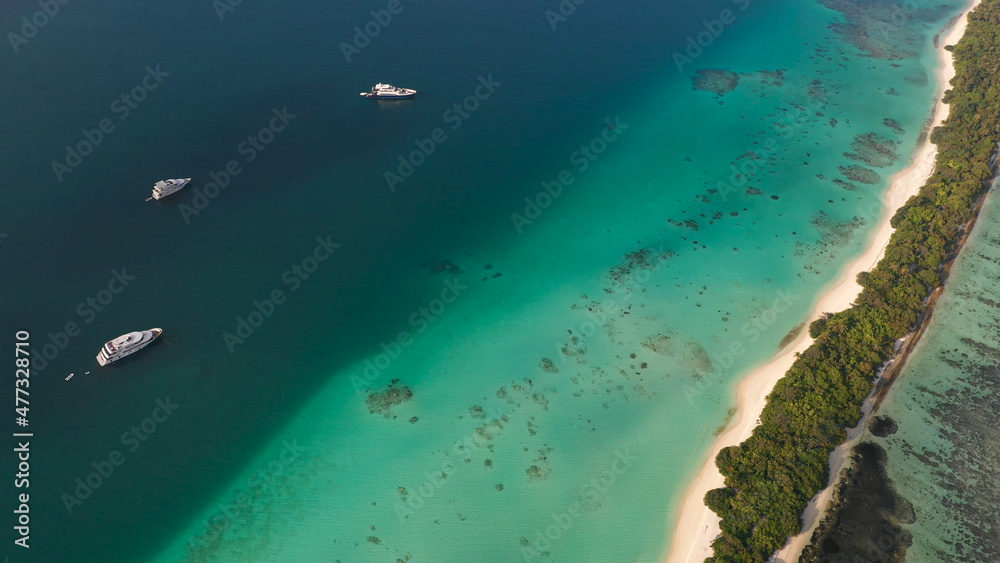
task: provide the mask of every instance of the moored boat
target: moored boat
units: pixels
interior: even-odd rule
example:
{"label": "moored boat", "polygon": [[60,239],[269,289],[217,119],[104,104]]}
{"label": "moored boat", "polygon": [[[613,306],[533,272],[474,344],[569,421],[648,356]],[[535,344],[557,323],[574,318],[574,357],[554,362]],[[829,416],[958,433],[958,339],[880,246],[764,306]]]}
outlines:
{"label": "moored boat", "polygon": [[371,99],[405,99],[414,97],[417,91],[413,89],[396,87],[389,84],[378,83],[368,92],[361,92],[360,95]]}
{"label": "moored boat", "polygon": [[102,366],[112,363],[136,352],[147,346],[162,334],[162,329],[158,328],[153,328],[145,331],[136,331],[125,334],[105,343],[97,357],[98,363]]}
{"label": "moored boat", "polygon": [[158,181],[154,186],[152,192],[152,198],[158,200],[162,199],[184,188],[191,180],[191,178],[187,178],[185,179],[171,179]]}

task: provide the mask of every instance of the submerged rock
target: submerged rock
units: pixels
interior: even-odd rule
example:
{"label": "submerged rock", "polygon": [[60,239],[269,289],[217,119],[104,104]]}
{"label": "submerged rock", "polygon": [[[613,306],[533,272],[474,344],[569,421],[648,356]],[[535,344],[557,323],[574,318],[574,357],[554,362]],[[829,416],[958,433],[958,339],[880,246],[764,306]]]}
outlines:
{"label": "submerged rock", "polygon": [[642,346],[658,354],[670,356],[674,353],[674,348],[671,335],[660,335],[648,337],[645,341],[642,342]]}
{"label": "submerged rock", "polygon": [[722,69],[699,69],[693,79],[695,90],[709,91],[714,93],[721,97],[735,89],[739,81],[739,75],[733,71]]}
{"label": "submerged rock", "polygon": [[395,406],[411,400],[413,396],[413,392],[410,387],[404,384],[400,384],[396,379],[389,386],[377,391],[369,390],[366,399],[366,403],[371,414],[382,414],[386,419],[392,416],[391,408]]}
{"label": "submerged rock", "polygon": [[832,507],[811,538],[811,544],[804,549],[800,558],[800,563],[852,563],[856,561],[903,561],[907,548],[912,544],[912,535],[902,526],[916,521],[913,505],[898,494],[892,481],[886,471],[887,452],[880,446],[870,442],[863,442],[853,449],[852,466],[844,470],[846,474],[837,487]]}
{"label": "submerged rock", "polygon": [[880,437],[886,437],[896,433],[898,429],[897,423],[890,416],[876,416],[869,422],[868,429],[873,435]]}
{"label": "submerged rock", "polygon": [[832,181],[837,185],[846,190],[853,191],[857,189],[854,185],[841,179],[836,179]]}
{"label": "submerged rock", "polygon": [[549,475],[550,471],[537,465],[533,465],[526,469],[526,473],[529,481],[535,481],[542,480],[546,479]]}
{"label": "submerged rock", "polygon": [[897,142],[880,136],[875,133],[865,133],[855,137],[851,146],[853,152],[844,154],[845,157],[862,162],[871,167],[877,168],[889,166],[897,160],[896,148]]}
{"label": "submerged rock", "polygon": [[896,120],[889,118],[883,118],[883,125],[884,125],[893,131],[898,134],[904,134],[905,131],[899,124]]}
{"label": "submerged rock", "polygon": [[[935,22],[948,16],[950,8],[946,5],[929,5],[925,8],[915,4],[903,11],[898,3],[890,0],[821,0],[821,4],[830,9],[840,12],[847,21],[833,23],[828,26],[845,41],[872,58],[888,60],[898,60],[915,57],[921,46],[922,34],[914,26]],[[891,29],[893,33],[885,33],[886,29]],[[905,14],[905,18],[901,18],[900,14]]]}
{"label": "submerged rock", "polygon": [[881,179],[880,175],[875,171],[865,167],[856,165],[840,166],[837,169],[846,177],[855,182],[872,185],[877,184]]}
{"label": "submerged rock", "polygon": [[432,273],[444,273],[459,274],[464,272],[454,263],[448,260],[440,260],[425,265],[425,268]]}

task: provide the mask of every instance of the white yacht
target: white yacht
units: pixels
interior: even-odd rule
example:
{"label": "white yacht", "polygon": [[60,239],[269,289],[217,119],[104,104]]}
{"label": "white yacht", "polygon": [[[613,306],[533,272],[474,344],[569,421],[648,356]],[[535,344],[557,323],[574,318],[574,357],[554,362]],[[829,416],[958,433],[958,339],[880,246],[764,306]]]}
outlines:
{"label": "white yacht", "polygon": [[174,179],[162,180],[153,185],[152,198],[158,200],[162,199],[184,188],[191,180],[191,178],[184,179]]}
{"label": "white yacht", "polygon": [[97,357],[98,363],[102,366],[112,363],[134,353],[145,347],[151,343],[162,334],[162,329],[158,328],[153,328],[148,330],[131,332],[120,336],[112,340],[105,343]]}
{"label": "white yacht", "polygon": [[374,99],[404,99],[411,98],[418,92],[413,89],[395,87],[389,84],[378,83],[368,92],[360,92],[361,96]]}

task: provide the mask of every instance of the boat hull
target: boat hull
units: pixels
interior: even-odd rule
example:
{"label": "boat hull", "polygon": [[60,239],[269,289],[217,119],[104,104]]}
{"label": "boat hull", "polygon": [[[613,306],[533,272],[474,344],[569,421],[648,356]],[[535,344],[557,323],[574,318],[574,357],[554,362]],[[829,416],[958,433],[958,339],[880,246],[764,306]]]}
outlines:
{"label": "boat hull", "polygon": [[370,99],[383,100],[400,100],[411,99],[415,97],[416,93],[415,92],[411,94],[399,95],[376,95],[369,93],[364,93],[361,95]]}
{"label": "boat hull", "polygon": [[[141,340],[136,344],[123,348],[114,349],[111,353],[108,352],[109,348],[108,344],[103,347],[101,351],[96,357],[99,365],[104,366],[116,362],[141,350],[156,340],[162,333],[162,329],[158,328],[154,328],[147,331],[143,331],[138,333],[131,333],[141,335]],[[129,335],[124,335],[115,340],[121,340]]]}
{"label": "boat hull", "polygon": [[181,180],[183,183],[173,188],[168,191],[163,191],[159,192],[154,188],[152,195],[152,199],[157,200],[161,200],[180,191],[184,188],[190,183],[191,178]]}
{"label": "boat hull", "polygon": [[412,99],[418,92],[413,89],[395,87],[387,84],[379,83],[371,90],[367,92],[361,92],[360,95],[369,99],[384,100],[393,100]]}

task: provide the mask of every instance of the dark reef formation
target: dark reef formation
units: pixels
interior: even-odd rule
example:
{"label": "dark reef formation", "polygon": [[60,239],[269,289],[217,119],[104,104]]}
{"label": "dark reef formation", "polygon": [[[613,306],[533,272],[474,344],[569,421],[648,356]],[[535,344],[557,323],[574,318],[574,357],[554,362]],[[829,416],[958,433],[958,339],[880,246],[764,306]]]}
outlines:
{"label": "dark reef formation", "polygon": [[[995,342],[989,344],[963,337],[962,348],[942,353],[942,361],[962,371],[961,388],[941,391],[924,387],[920,389],[921,394],[935,397],[939,404],[932,412],[942,437],[956,448],[951,452],[908,451],[907,455],[933,468],[935,484],[948,492],[940,499],[941,505],[929,509],[943,511],[948,522],[947,529],[940,530],[948,552],[937,553],[940,560],[968,562],[1000,561],[1000,437],[1000,425],[996,422],[1000,410],[1000,351]],[[1000,305],[994,302],[991,329],[994,335],[1000,334]],[[988,300],[980,296],[978,306],[990,307]]]}
{"label": "dark reef formation", "polygon": [[903,4],[889,0],[821,0],[822,5],[843,15],[846,21],[831,24],[830,28],[845,41],[872,58],[891,60],[898,60],[915,57],[920,47],[921,34],[910,26],[900,23],[915,24],[936,22],[946,16],[951,8],[946,5],[938,5],[931,7],[927,4]]}
{"label": "dark reef formation", "polygon": [[842,166],[837,168],[844,176],[853,181],[859,183],[871,185],[877,184],[881,179],[878,173],[871,169],[856,165]]}
{"label": "dark reef formation", "polygon": [[380,390],[376,391],[369,390],[365,400],[371,414],[380,414],[387,418],[395,418],[392,412],[393,407],[410,400],[413,396],[413,392],[410,387],[404,384],[400,384],[398,380],[393,380],[388,386]]}
{"label": "dark reef formation", "polygon": [[897,142],[880,136],[875,133],[867,133],[856,136],[851,146],[853,152],[844,154],[845,157],[862,162],[868,166],[878,168],[889,166],[899,158],[896,151]]}
{"label": "dark reef formation", "polygon": [[894,131],[896,133],[901,135],[905,133],[905,131],[896,120],[889,118],[883,118],[883,125]]}
{"label": "dark reef formation", "polygon": [[833,503],[838,507],[821,524],[813,536],[811,545],[804,549],[799,563],[854,563],[858,561],[892,563],[901,563],[912,540],[911,534],[901,525],[914,523],[915,519],[912,505],[896,493],[895,487],[886,472],[886,452],[880,445],[869,442],[863,442],[854,449],[851,467],[844,469],[845,473],[837,487]]}
{"label": "dark reef formation", "polygon": [[721,96],[725,95],[735,89],[739,81],[739,76],[737,73],[723,69],[698,69],[694,78],[693,77],[695,90],[709,91]]}
{"label": "dark reef formation", "polygon": [[898,426],[892,418],[887,416],[876,416],[868,423],[868,430],[874,435],[878,437],[886,437],[896,433],[898,430]]}
{"label": "dark reef formation", "polygon": [[752,73],[737,73],[727,69],[699,69],[693,77],[693,86],[695,90],[707,91],[712,92],[721,97],[735,89],[742,80],[753,86],[781,88],[785,83],[785,69],[769,70],[763,70]]}
{"label": "dark reef formation", "polygon": [[448,260],[438,260],[424,265],[424,268],[431,273],[444,273],[459,274],[464,272],[454,263]]}
{"label": "dark reef formation", "polygon": [[846,190],[850,191],[854,191],[858,188],[855,185],[840,179],[834,179],[833,182],[840,187]]}

